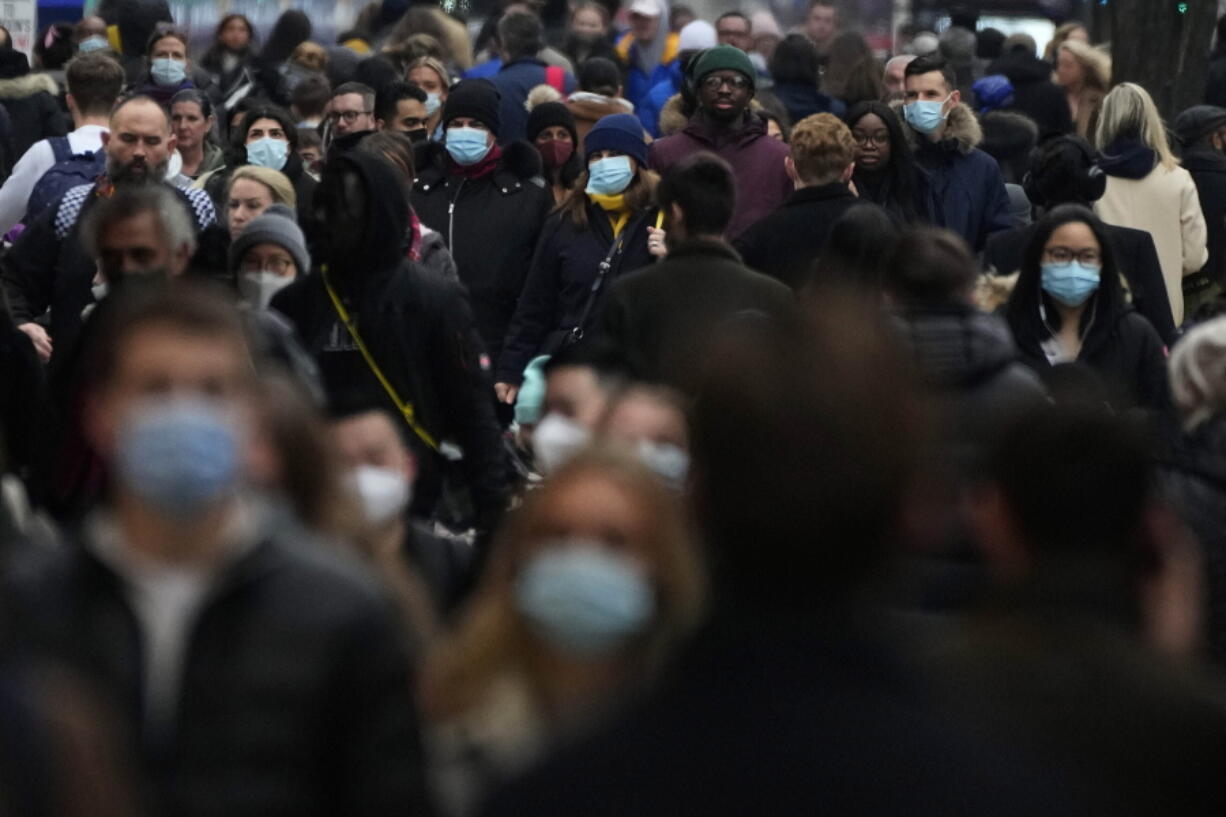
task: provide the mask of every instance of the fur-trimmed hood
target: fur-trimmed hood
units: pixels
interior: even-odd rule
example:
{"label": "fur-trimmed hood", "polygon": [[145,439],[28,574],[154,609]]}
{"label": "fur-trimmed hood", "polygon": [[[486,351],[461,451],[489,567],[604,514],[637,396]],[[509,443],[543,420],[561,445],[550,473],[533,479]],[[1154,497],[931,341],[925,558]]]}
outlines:
{"label": "fur-trimmed hood", "polygon": [[0,80],[0,100],[14,100],[26,98],[41,92],[45,92],[53,96],[57,96],[60,90],[54,78],[47,74],[41,73],[32,73],[19,77]]}
{"label": "fur-trimmed hood", "polygon": [[685,128],[689,120],[683,109],[683,96],[679,93],[669,98],[659,114],[658,125],[662,136],[669,136],[680,131]]}
{"label": "fur-trimmed hood", "polygon": [[[946,121],[946,130],[941,143],[955,146],[960,153],[967,154],[979,146],[983,140],[983,133],[979,120],[971,107],[961,101],[950,113]],[[902,129],[912,148],[917,150],[920,146],[920,136],[906,123],[902,101],[895,101],[890,104],[903,125]]]}
{"label": "fur-trimmed hood", "polygon": [[[543,178],[543,164],[539,153],[532,144],[521,140],[502,146],[502,157],[496,174],[508,174],[520,181]],[[419,182],[429,178],[439,178],[447,173],[447,151],[442,143],[430,141],[419,147],[415,156]]]}
{"label": "fur-trimmed hood", "polygon": [[572,94],[564,101],[566,105],[576,119],[582,119],[594,122],[605,116],[621,113],[634,113],[635,109],[633,103],[624,99],[587,92],[580,91]]}

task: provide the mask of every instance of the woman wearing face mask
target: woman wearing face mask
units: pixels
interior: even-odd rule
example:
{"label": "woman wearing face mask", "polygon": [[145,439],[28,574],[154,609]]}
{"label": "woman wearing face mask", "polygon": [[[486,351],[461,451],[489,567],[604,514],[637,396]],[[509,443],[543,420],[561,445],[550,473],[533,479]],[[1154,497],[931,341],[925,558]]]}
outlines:
{"label": "woman wearing face mask", "polygon": [[648,248],[649,228],[656,226],[657,211],[652,203],[658,176],[647,168],[647,148],[641,124],[634,114],[617,114],[600,120],[585,139],[586,170],[547,223],[506,338],[504,350],[497,367],[496,390],[500,400],[513,405],[525,366],[539,354],[551,354],[576,341],[596,323],[603,295],[618,275],[640,269],[655,261]]}
{"label": "woman wearing face mask", "polygon": [[218,24],[213,42],[200,61],[200,65],[212,75],[220,90],[222,97],[227,100],[245,85],[254,83],[252,68],[255,52],[255,31],[249,19],[243,14],[232,13],[224,16]]}
{"label": "woman wearing face mask", "polygon": [[200,178],[195,186],[208,192],[220,212],[226,208],[228,201],[226,197],[230,174],[233,168],[250,165],[277,171],[289,180],[296,194],[299,224],[310,225],[310,208],[317,183],[307,170],[298,152],[298,131],[291,115],[281,107],[257,105],[248,110],[238,126],[233,131],[230,145],[227,151],[227,167]]}
{"label": "woman wearing face mask", "polygon": [[443,106],[449,94],[450,80],[446,69],[439,60],[425,55],[410,62],[406,70],[406,80],[416,85],[427,93],[426,110],[429,119],[426,126],[432,139],[441,139],[441,119]]}
{"label": "woman wearing face mask", "polygon": [[536,106],[530,113],[527,128],[527,137],[541,155],[546,179],[550,182],[556,203],[560,204],[582,172],[583,166],[578,151],[578,137],[574,118],[565,104],[558,102],[548,102]]}
{"label": "woman wearing face mask", "polygon": [[1057,366],[1076,362],[1092,370],[1107,388],[1116,409],[1141,408],[1160,410],[1169,405],[1164,344],[1149,322],[1126,304],[1117,266],[1103,223],[1089,210],[1079,205],[1062,205],[1052,210],[1035,226],[1014,291],[1006,307],[1006,316],[1020,349],[1022,359],[1045,378]]}
{"label": "woman wearing face mask", "polygon": [[215,121],[212,104],[208,97],[196,89],[187,89],[176,94],[171,101],[171,125],[176,137],[176,148],[182,160],[182,174],[192,180],[225,166],[224,150],[213,142],[211,134]]}
{"label": "woman wearing face mask", "polygon": [[236,240],[246,226],[274,204],[284,205],[292,209],[297,205],[296,195],[287,178],[279,172],[256,166],[245,166],[237,169],[230,175],[225,210],[231,241]]}
{"label": "woman wearing face mask", "polygon": [[[305,238],[294,217],[293,210],[286,206],[273,204],[243,226],[233,238],[229,251],[229,268],[235,279],[243,302],[253,309],[265,310],[274,295],[301,275],[308,274],[311,266]],[[238,179],[237,184],[241,185],[247,179]]]}
{"label": "woman wearing face mask", "polygon": [[511,522],[456,630],[425,666],[422,707],[435,726],[432,742],[435,790],[450,814],[470,814],[484,792],[522,769],[551,747],[597,724],[627,696],[647,684],[697,620],[704,592],[701,568],[677,498],[637,462],[606,452],[593,452],[577,458],[530,498]]}
{"label": "woman wearing face mask", "polygon": [[686,404],[683,395],[671,388],[637,383],[625,388],[613,398],[598,428],[598,436],[612,445],[621,447],[637,458],[674,490],[685,490],[689,472],[689,439]]}
{"label": "woman wearing face mask", "polygon": [[853,179],[859,197],[880,206],[901,223],[932,223],[935,219],[936,205],[931,193],[928,175],[915,161],[913,151],[893,110],[883,102],[863,102],[854,106],[844,118],[857,144],[856,162]]}
{"label": "woman wearing face mask", "polygon": [[174,96],[182,90],[195,88],[190,73],[188,35],[184,30],[168,25],[163,25],[151,36],[147,51],[148,71],[144,81],[133,93],[148,96],[167,108]]}

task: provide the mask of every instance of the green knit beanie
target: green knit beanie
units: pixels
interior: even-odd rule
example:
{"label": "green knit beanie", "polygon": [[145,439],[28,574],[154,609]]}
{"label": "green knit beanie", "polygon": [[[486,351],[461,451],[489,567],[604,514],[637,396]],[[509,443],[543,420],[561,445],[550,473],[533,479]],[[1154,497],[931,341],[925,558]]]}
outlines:
{"label": "green knit beanie", "polygon": [[720,70],[733,70],[739,72],[749,79],[752,87],[756,87],[756,71],[747,54],[734,46],[726,45],[720,45],[704,51],[694,66],[693,73],[695,84],[700,84],[707,75]]}

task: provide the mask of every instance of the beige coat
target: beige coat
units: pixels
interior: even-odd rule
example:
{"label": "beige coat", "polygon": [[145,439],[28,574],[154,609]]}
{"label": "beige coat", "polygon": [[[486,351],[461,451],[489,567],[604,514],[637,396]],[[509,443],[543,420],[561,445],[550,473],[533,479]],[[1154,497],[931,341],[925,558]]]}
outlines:
{"label": "beige coat", "polygon": [[1105,195],[1094,205],[1096,212],[1106,223],[1148,231],[1155,243],[1176,326],[1182,325],[1184,317],[1182,278],[1200,270],[1208,260],[1206,223],[1202,212],[1196,187],[1190,174],[1180,166],[1168,171],[1159,165],[1145,178],[1136,180],[1109,176]]}

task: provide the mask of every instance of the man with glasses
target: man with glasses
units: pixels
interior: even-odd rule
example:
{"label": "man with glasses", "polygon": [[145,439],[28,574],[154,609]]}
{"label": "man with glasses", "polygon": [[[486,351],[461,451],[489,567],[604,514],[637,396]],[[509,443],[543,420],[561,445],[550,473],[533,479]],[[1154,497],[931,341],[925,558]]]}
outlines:
{"label": "man with glasses", "polygon": [[368,86],[354,81],[337,86],[332,96],[330,118],[334,136],[339,138],[353,133],[376,130],[375,109],[375,91]]}
{"label": "man with glasses", "polygon": [[851,132],[841,120],[828,112],[804,118],[794,127],[791,139],[791,156],[785,159],[787,171],[794,181],[795,190],[777,211],[749,228],[734,244],[749,267],[769,275],[799,291],[808,281],[813,262],[824,248],[838,219],[858,201],[848,184],[855,166],[856,144]]}
{"label": "man with glasses", "polygon": [[681,132],[654,142],[650,152],[650,165],[660,173],[697,151],[712,152],[724,159],[733,168],[738,192],[736,208],[725,235],[731,239],[778,208],[795,189],[785,165],[789,147],[767,135],[765,121],[748,109],[755,90],[756,70],[746,53],[730,45],[720,45],[705,51],[689,68],[699,107]]}

